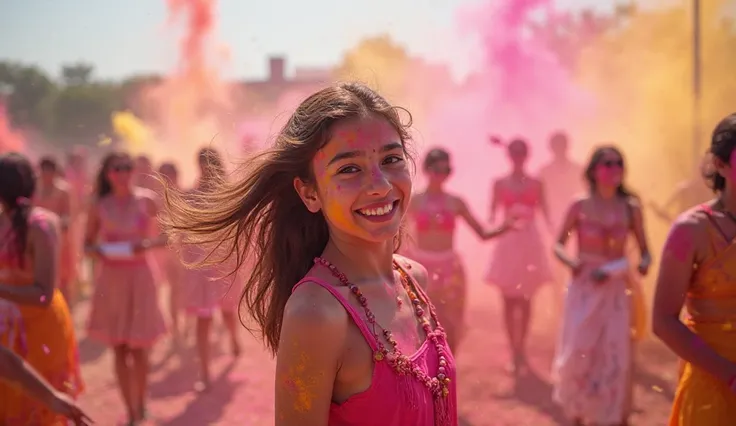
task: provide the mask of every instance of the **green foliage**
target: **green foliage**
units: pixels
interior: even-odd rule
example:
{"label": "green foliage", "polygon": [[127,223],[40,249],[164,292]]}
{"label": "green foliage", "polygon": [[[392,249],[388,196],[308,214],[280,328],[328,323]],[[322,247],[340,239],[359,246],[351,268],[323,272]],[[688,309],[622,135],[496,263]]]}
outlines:
{"label": "green foliage", "polygon": [[160,77],[151,75],[131,77],[119,83],[98,82],[93,79],[94,68],[91,64],[79,63],[63,66],[60,71],[60,78],[57,82],[37,67],[8,61],[0,61],[0,100],[6,105],[10,122],[14,127],[39,131],[56,144],[95,144],[101,135],[111,135],[111,116],[113,112],[127,108],[134,100],[136,94],[143,86],[160,81]]}

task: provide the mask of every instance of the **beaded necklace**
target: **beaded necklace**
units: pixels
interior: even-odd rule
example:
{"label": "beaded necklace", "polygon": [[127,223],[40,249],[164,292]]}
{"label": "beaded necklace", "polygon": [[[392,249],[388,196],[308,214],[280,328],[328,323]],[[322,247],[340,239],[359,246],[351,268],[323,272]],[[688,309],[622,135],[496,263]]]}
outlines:
{"label": "beaded necklace", "polygon": [[[391,331],[379,325],[376,321],[375,316],[368,307],[367,300],[357,286],[349,282],[346,276],[327,260],[318,257],[314,259],[314,263],[325,267],[339,280],[342,285],[347,286],[363,308],[372,333],[377,343],[378,348],[374,353],[374,361],[379,362],[386,360],[395,372],[400,376],[412,375],[421,383],[427,387],[436,400],[448,397],[450,379],[447,375],[447,359],[445,355],[445,350],[439,338],[445,338],[445,333],[438,320],[432,306],[428,302],[428,308],[431,318],[436,322],[436,329],[432,330],[431,325],[419,298],[403,269],[395,261],[392,267],[400,273],[402,286],[407,293],[415,310],[416,317],[422,326],[428,339],[434,344],[439,356],[439,365],[437,375],[432,377],[422,371],[416,363],[407,356],[401,352]],[[380,340],[377,328],[381,330],[382,335],[392,348],[390,351]]]}

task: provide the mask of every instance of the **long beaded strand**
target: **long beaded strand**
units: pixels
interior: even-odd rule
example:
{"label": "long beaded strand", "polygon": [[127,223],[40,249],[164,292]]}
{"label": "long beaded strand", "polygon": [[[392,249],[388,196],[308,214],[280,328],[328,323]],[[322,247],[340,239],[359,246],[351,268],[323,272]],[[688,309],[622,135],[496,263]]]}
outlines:
{"label": "long beaded strand", "polygon": [[[425,310],[421,305],[421,301],[412,287],[405,272],[394,262],[394,267],[400,274],[402,286],[407,293],[415,310],[415,314],[425,332],[428,339],[435,345],[439,358],[438,370],[435,377],[431,377],[426,373],[413,361],[401,352],[391,331],[379,325],[376,321],[375,316],[368,306],[367,299],[356,285],[352,284],[343,273],[338,270],[333,264],[321,257],[316,257],[314,263],[325,267],[354,295],[365,312],[367,321],[371,326],[378,348],[374,353],[374,361],[380,362],[386,359],[394,371],[400,376],[412,375],[430,391],[435,398],[435,410],[437,424],[445,424],[448,420],[447,405],[445,400],[449,394],[450,379],[447,375],[447,360],[444,347],[439,338],[445,336],[444,330],[441,326],[432,307],[428,304],[428,308],[431,318],[436,322],[436,329],[432,330],[429,319],[425,315]],[[385,347],[375,329],[380,328],[385,339],[392,347],[392,351]]]}

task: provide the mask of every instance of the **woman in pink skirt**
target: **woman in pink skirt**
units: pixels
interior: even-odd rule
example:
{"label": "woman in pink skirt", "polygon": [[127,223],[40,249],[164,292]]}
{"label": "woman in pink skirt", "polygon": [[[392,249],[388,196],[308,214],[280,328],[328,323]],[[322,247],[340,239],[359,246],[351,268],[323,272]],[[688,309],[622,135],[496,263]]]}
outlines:
{"label": "woman in pink skirt", "polygon": [[94,293],[88,331],[89,336],[111,346],[114,350],[116,377],[128,412],[129,424],[135,424],[145,418],[145,402],[149,369],[148,352],[153,345],[166,331],[163,315],[159,306],[155,274],[147,250],[162,245],[165,241],[155,236],[157,208],[154,200],[155,194],[148,190],[134,187],[131,182],[132,161],[126,153],[110,153],[104,159],[97,179],[96,196],[89,209],[84,251],[96,258],[97,262]]}
{"label": "woman in pink skirt", "polygon": [[[200,365],[200,380],[194,387],[199,391],[207,390],[210,385],[210,338],[213,315],[217,310],[221,311],[224,324],[229,331],[232,352],[235,357],[241,352],[237,331],[237,310],[240,293],[237,283],[237,274],[228,276],[232,268],[218,267],[219,268],[185,269],[183,278],[184,286],[183,303],[187,313],[196,317],[196,336]],[[224,179],[225,171],[222,159],[218,152],[210,148],[200,150],[198,159],[201,176],[194,189],[190,190],[191,195],[205,194],[211,191],[215,183]],[[209,250],[200,246],[182,246],[182,257],[186,263],[196,263],[204,259]]]}
{"label": "woman in pink skirt", "polygon": [[[160,270],[165,276],[165,280],[169,287],[169,310],[174,347],[178,347],[181,335],[181,327],[180,322],[183,302],[182,297],[182,287],[185,276],[185,272],[184,267],[175,252],[172,248],[167,247],[156,250],[156,258]],[[166,162],[161,164],[158,170],[159,177],[162,179],[158,193],[162,196],[165,189],[163,183],[167,186],[174,189],[179,189],[178,176],[178,170],[175,164],[170,162]]]}
{"label": "woman in pink skirt", "polygon": [[498,238],[486,279],[488,283],[499,287],[503,300],[505,325],[512,353],[514,373],[524,372],[527,368],[525,344],[531,317],[531,299],[540,286],[553,280],[552,272],[536,219],[539,212],[543,214],[549,227],[551,227],[546,204],[543,185],[540,180],[530,177],[524,169],[528,155],[528,144],[520,139],[515,139],[508,144],[508,154],[513,168],[509,175],[494,182],[491,211],[491,221],[494,221],[500,209],[506,217],[513,216],[517,218],[515,224],[516,232],[505,234]]}

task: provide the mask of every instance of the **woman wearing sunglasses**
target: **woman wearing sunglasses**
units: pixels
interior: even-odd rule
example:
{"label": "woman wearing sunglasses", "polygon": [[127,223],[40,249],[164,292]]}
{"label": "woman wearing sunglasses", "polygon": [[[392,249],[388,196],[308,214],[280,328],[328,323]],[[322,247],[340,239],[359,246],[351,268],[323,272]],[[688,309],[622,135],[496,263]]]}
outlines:
{"label": "woman wearing sunglasses", "polygon": [[88,331],[89,336],[111,346],[114,350],[116,375],[127,411],[129,424],[135,424],[145,418],[145,402],[149,369],[148,350],[167,331],[158,300],[156,282],[147,250],[164,244],[165,240],[156,236],[156,218],[158,211],[154,199],[155,195],[150,190],[134,187],[131,181],[133,166],[131,158],[125,153],[110,153],[104,159],[97,178],[96,197],[89,209],[85,242],[85,252],[97,259],[94,293]]}
{"label": "woman wearing sunglasses", "polygon": [[454,248],[454,240],[457,216],[462,218],[480,238],[486,240],[502,234],[512,228],[512,220],[505,222],[496,230],[485,230],[462,199],[445,191],[444,185],[451,173],[450,156],[444,149],[436,148],[429,152],[424,161],[424,171],[429,181],[425,191],[413,196],[409,213],[412,226],[413,243],[407,254],[427,268],[430,279],[427,290],[436,307],[438,316],[447,332],[447,340],[454,354],[462,334],[466,295],[465,275],[462,263]]}
{"label": "woman wearing sunglasses", "polygon": [[[640,251],[639,274],[646,274],[651,262],[638,198],[628,191],[623,182],[624,162],[620,151],[611,145],[595,149],[586,169],[585,176],[589,186],[589,194],[573,203],[569,208],[554,250],[558,259],[571,269],[573,277],[566,294],[561,334],[553,366],[554,398],[576,424],[615,426],[627,424],[631,406],[633,352],[631,270],[626,251],[630,236],[634,235]],[[573,231],[577,236],[578,253],[573,257],[565,251],[565,244]]]}
{"label": "woman wearing sunglasses", "polygon": [[542,214],[549,228],[551,227],[544,188],[541,181],[530,176],[526,170],[529,149],[525,140],[515,139],[510,142],[507,147],[511,168],[510,174],[494,182],[490,216],[491,223],[495,222],[500,211],[506,218],[513,216],[519,218],[515,226],[516,232],[507,234],[497,240],[486,279],[489,284],[499,287],[503,300],[505,325],[512,355],[511,371],[515,374],[524,374],[528,368],[525,351],[526,338],[531,320],[531,300],[533,296],[542,285],[553,281],[553,275],[549,264],[548,257],[536,220],[538,213]]}

